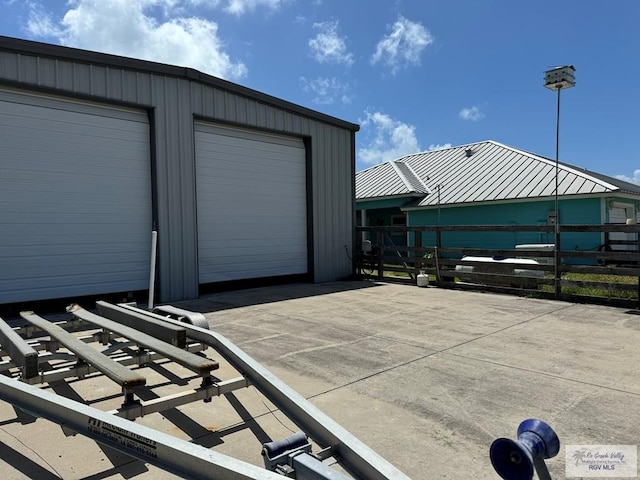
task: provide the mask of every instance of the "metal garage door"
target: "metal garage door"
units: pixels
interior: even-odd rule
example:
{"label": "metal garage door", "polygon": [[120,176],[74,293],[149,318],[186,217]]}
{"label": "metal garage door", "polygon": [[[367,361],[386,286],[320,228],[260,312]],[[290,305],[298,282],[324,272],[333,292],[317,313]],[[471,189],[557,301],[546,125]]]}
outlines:
{"label": "metal garage door", "polygon": [[0,90],[0,281],[0,303],[7,303],[145,289],[148,282],[151,218],[151,194],[149,128],[147,115],[142,112],[71,101],[7,90]]}
{"label": "metal garage door", "polygon": [[307,273],[307,225],[305,149],[301,139],[223,127],[197,122],[195,128],[199,270],[199,282],[204,283]]}
{"label": "metal garage door", "polygon": [[[614,205],[609,211],[609,223],[618,224],[625,224],[628,218],[635,218],[635,209],[633,205]],[[635,250],[636,234],[632,233],[616,232],[611,232],[609,235],[609,241],[617,241],[630,242],[629,244],[615,245],[611,246],[613,250]]]}

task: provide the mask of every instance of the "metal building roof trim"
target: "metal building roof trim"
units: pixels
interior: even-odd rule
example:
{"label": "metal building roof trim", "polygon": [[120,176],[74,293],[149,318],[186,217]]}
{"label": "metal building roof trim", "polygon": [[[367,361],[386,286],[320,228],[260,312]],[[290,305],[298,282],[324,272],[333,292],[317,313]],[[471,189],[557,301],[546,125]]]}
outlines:
{"label": "metal building roof trim", "polygon": [[430,193],[429,189],[419,176],[417,176],[411,167],[406,163],[398,161],[393,161],[391,165],[405,185],[409,193],[420,193],[425,194]]}

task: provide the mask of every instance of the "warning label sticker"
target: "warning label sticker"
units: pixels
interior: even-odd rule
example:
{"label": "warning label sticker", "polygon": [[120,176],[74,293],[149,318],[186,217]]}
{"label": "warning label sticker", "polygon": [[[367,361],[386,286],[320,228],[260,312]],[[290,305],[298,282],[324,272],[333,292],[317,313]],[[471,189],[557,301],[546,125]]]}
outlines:
{"label": "warning label sticker", "polygon": [[88,423],[88,428],[89,432],[100,437],[112,444],[119,445],[132,452],[136,452],[150,458],[157,458],[157,444],[155,441],[106,422],[101,421],[94,418],[89,418]]}

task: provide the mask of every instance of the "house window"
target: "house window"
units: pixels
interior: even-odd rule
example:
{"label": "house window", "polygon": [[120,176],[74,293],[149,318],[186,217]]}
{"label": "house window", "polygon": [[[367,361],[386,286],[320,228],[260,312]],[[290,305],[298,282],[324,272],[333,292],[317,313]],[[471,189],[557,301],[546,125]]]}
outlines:
{"label": "house window", "polygon": [[406,219],[406,215],[402,214],[404,215],[395,215],[391,216],[391,226],[406,226],[407,224]]}

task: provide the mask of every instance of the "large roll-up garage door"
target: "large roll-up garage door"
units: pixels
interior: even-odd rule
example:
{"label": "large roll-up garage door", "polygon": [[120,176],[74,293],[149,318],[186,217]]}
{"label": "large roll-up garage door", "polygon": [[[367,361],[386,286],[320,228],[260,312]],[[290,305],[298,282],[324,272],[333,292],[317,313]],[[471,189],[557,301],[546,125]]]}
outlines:
{"label": "large roll-up garage door", "polygon": [[[635,218],[635,210],[634,205],[624,205],[616,204],[609,211],[609,223],[616,224],[625,224],[628,218]],[[612,250],[635,250],[636,234],[632,233],[616,232],[611,232],[609,235],[609,240],[629,242],[625,244],[616,244],[612,245]]]}
{"label": "large roll-up garage door", "polygon": [[307,273],[307,215],[305,149],[301,139],[217,126],[196,121],[195,128],[199,273],[200,284],[234,280],[300,274]]}
{"label": "large roll-up garage door", "polygon": [[143,112],[72,101],[8,90],[0,90],[0,303],[8,303],[145,289],[148,282],[151,218],[151,178],[148,116]]}

